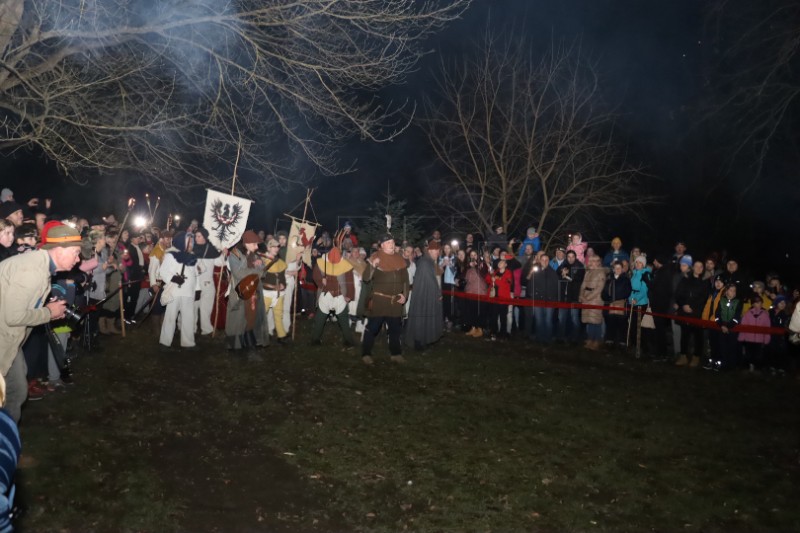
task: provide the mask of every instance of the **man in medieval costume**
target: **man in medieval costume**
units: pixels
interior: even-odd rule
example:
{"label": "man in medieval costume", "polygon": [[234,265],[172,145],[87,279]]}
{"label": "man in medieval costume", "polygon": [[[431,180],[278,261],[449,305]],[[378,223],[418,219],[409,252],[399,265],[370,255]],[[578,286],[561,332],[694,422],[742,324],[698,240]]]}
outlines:
{"label": "man in medieval costume", "polygon": [[317,309],[312,327],[311,344],[321,344],[321,339],[325,325],[329,316],[333,313],[341,330],[344,343],[347,348],[354,345],[353,335],[349,320],[348,304],[355,298],[353,267],[348,261],[343,260],[340,247],[345,234],[341,232],[334,238],[334,246],[328,252],[317,258],[313,266],[313,278],[318,288]]}
{"label": "man in medieval costume", "polygon": [[285,344],[287,334],[283,319],[284,298],[286,286],[286,277],[287,263],[280,258],[280,243],[274,238],[267,241],[267,252],[264,260],[266,264],[261,275],[264,302],[269,320],[270,332],[274,326],[278,344]]}
{"label": "man in medieval costume", "polygon": [[443,316],[441,284],[442,271],[438,264],[441,246],[438,241],[432,240],[428,242],[427,252],[416,261],[416,272],[414,278],[413,297],[410,302],[404,338],[405,344],[421,352],[427,346],[435,342],[443,335]]}
{"label": "man in medieval costume", "polygon": [[388,232],[379,239],[379,248],[369,259],[363,275],[365,285],[362,289],[360,315],[365,315],[368,320],[362,344],[362,361],[369,365],[373,364],[372,354],[375,338],[385,323],[388,328],[390,355],[391,362],[404,363],[401,340],[404,305],[409,295],[409,279],[406,263],[400,254],[395,253],[395,240]]}
{"label": "man in medieval costume", "polygon": [[258,252],[258,246],[262,241],[253,230],[244,231],[241,242],[229,251],[228,261],[231,275],[225,327],[227,348],[231,350],[248,350],[250,360],[258,361],[260,357],[256,352],[256,348],[269,346],[269,333],[261,284],[261,273],[264,267],[264,259]]}

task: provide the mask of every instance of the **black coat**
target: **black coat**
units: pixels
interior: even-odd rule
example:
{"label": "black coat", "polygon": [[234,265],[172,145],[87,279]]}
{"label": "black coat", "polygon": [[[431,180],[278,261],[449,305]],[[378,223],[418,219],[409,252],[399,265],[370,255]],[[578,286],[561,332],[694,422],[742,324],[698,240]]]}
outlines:
{"label": "black coat", "polygon": [[653,272],[651,284],[648,294],[652,311],[660,313],[672,313],[673,310],[671,306],[673,301],[673,271],[665,265]]}
{"label": "black coat", "polygon": [[535,300],[558,302],[559,292],[559,279],[556,271],[548,267],[534,272],[533,276],[527,280],[527,294],[532,294]]}
{"label": "black coat", "polygon": [[[709,290],[708,283],[701,277],[695,277],[692,273],[687,277],[682,279],[679,283],[676,291],[675,298],[676,304],[678,305],[677,314],[681,316],[689,316],[699,318],[702,314],[703,309],[708,298]],[[685,305],[689,305],[692,309],[691,313],[686,312],[681,308]]]}
{"label": "black coat", "polygon": [[581,262],[577,260],[571,265],[566,261],[560,265],[557,271],[559,282],[559,302],[578,303],[580,295],[580,289],[585,276],[585,270],[584,266]]}
{"label": "black coat", "polygon": [[603,293],[603,300],[606,302],[612,302],[623,299],[627,300],[630,295],[631,295],[632,289],[630,278],[623,274],[618,277],[620,278],[614,278],[613,272],[608,278],[605,285]]}

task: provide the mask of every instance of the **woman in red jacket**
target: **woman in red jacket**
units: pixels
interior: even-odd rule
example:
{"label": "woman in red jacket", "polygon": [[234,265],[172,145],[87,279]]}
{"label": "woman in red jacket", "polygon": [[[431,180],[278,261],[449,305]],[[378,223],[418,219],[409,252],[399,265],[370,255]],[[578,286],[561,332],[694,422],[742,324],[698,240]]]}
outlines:
{"label": "woman in red jacket", "polygon": [[[490,298],[495,298],[508,300],[512,298],[513,276],[510,270],[507,269],[507,263],[505,259],[499,259],[496,269],[491,269],[486,277]],[[492,302],[489,309],[489,321],[487,329],[491,332],[490,340],[494,340],[498,337],[508,337],[507,328],[507,319],[508,303],[500,303]]]}

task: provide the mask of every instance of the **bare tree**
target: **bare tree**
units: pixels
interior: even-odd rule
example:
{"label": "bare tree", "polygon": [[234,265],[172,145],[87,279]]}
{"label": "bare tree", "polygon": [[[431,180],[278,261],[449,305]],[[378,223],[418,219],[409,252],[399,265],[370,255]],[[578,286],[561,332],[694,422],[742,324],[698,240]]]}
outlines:
{"label": "bare tree", "polygon": [[336,156],[337,142],[353,134],[378,141],[391,139],[408,125],[406,105],[381,102],[374,93],[383,86],[399,82],[420,58],[422,41],[429,34],[460,15],[471,0],[173,0],[4,0],[0,5],[0,150],[37,146],[67,173],[76,174],[80,169],[131,170],[176,190],[196,185],[219,186],[230,174],[230,163],[241,146],[240,169],[255,179],[243,183],[244,191],[285,186],[303,179],[297,162],[310,160],[316,169],[331,174],[346,170]]}
{"label": "bare tree", "polygon": [[728,164],[726,186],[731,187],[730,178],[734,176],[740,201],[755,190],[763,175],[770,156],[776,149],[780,156],[795,155],[798,140],[794,126],[800,94],[800,3],[796,0],[766,0],[755,2],[744,0],[717,0],[709,4],[706,29],[712,50],[703,65],[707,102],[705,124],[711,123],[716,147],[723,147]]}
{"label": "bare tree", "polygon": [[601,100],[594,66],[582,57],[580,47],[553,47],[540,60],[522,43],[500,42],[488,34],[478,55],[465,57],[453,65],[443,64],[438,84],[438,95],[426,101],[425,125],[432,148],[446,171],[436,182],[439,197],[445,200],[436,205],[481,231],[491,230],[494,225],[501,224],[510,232],[532,225],[537,225],[549,240],[563,234],[568,229],[586,227],[602,212],[622,213],[653,200],[650,195],[637,190],[640,168],[627,162],[614,143],[613,116],[596,105]]}

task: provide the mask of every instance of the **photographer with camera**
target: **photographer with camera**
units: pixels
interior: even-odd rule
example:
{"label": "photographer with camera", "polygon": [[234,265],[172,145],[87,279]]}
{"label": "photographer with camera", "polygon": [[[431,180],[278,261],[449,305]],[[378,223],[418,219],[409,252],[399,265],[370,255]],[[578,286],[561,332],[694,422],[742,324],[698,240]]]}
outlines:
{"label": "photographer with camera", "polygon": [[21,415],[21,408],[27,396],[26,366],[21,347],[34,326],[65,317],[66,301],[45,301],[51,287],[50,277],[58,271],[69,271],[80,261],[81,237],[79,231],[62,224],[49,227],[46,241],[41,250],[15,256],[0,263],[0,372],[6,381],[6,408],[17,423]]}

